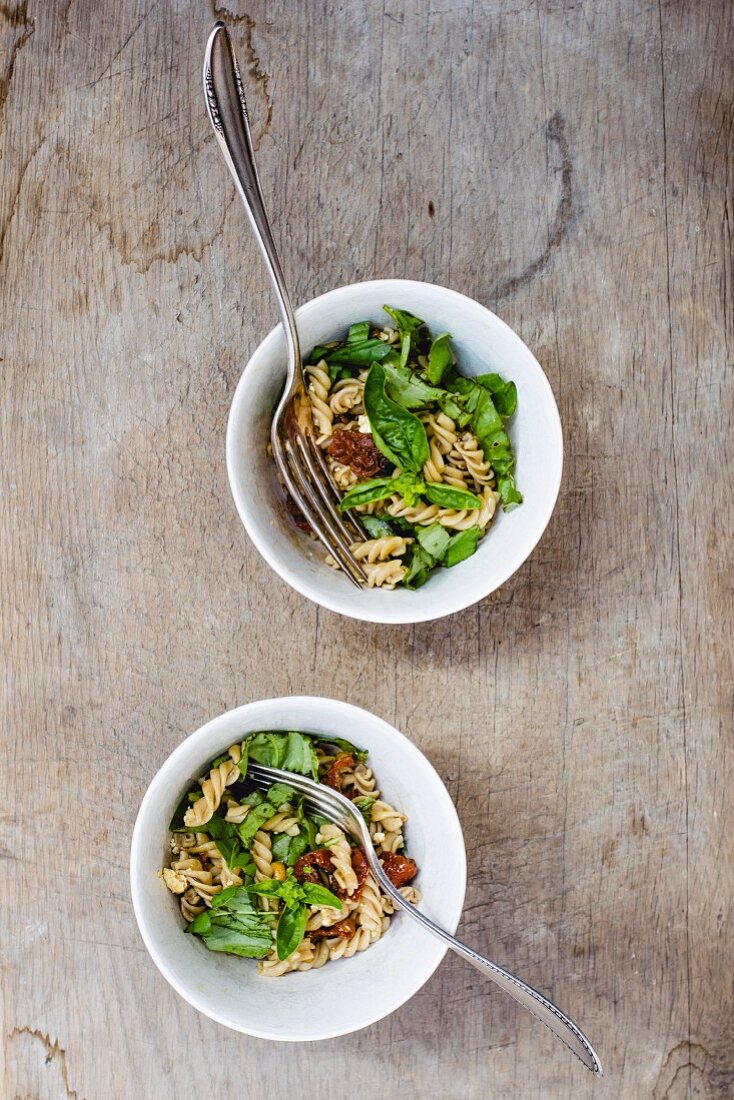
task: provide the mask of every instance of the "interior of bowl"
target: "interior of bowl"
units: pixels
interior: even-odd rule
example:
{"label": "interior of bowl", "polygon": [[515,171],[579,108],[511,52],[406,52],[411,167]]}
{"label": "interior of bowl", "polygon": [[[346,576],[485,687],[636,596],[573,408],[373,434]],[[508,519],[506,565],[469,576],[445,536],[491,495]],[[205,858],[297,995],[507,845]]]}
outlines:
{"label": "interior of bowl", "polygon": [[406,836],[410,854],[419,864],[423,910],[451,932],[455,930],[462,909],[466,879],[465,853],[460,825],[449,795],[433,767],[408,739],[376,716],[344,703],[312,697],[296,697],[251,703],[212,720],[179,746],[155,776],[142,802],[134,832],[131,853],[131,884],[136,917],[147,948],[164,976],[186,1000],[210,1017],[234,1029],[265,1038],[295,1041],[320,1039],[351,1032],[379,1020],[412,996],[426,981],[446,952],[442,944],[403,914],[396,914],[383,938],[362,953],[311,972],[290,974],[279,980],[260,976],[255,961],[210,953],[197,937],[186,934],[176,901],[159,876],[169,838],[168,824],[184,791],[214,757],[248,733],[264,729],[294,729],[345,736],[366,749],[385,799],[409,815]]}
{"label": "interior of bowl", "polygon": [[525,503],[506,515],[500,509],[476,554],[453,569],[439,569],[420,590],[356,590],[342,574],[326,566],[322,547],[297,530],[286,511],[273,460],[266,453],[273,410],[283,388],[285,372],[285,345],[280,327],[272,331],[255,352],[244,371],[234,397],[228,426],[227,460],[230,483],[239,514],[254,544],[280,576],[303,594],[330,609],[362,620],[378,622],[416,622],[434,619],[467,607],[499,587],[526,560],[545,529],[557,498],[562,468],[562,435],[556,404],[549,384],[538,362],[520,338],[503,322],[483,306],[447,288],[405,280],[379,280],[336,289],[308,303],[296,311],[303,353],[317,344],[342,336],[352,322],[367,319],[382,326],[388,319],[382,310],[384,303],[406,309],[423,318],[434,333],[451,332],[460,370],[468,376],[495,371],[518,385],[518,407],[508,429],[516,455],[516,479]]}

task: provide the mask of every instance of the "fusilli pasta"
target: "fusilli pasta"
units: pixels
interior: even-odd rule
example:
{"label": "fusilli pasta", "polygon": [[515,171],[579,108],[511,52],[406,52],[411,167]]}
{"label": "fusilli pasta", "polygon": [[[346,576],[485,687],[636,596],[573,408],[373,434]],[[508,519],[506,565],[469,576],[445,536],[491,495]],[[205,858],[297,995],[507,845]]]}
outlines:
{"label": "fusilli pasta", "polygon": [[[285,780],[260,790],[248,777],[244,761],[268,759],[303,761],[301,774],[312,774],[314,757],[320,779],[341,789],[346,796],[356,800],[369,825],[371,841],[391,882],[409,883],[419,869],[403,852],[405,815],[379,797],[376,778],[366,759],[366,753],[339,736],[335,740],[294,731],[254,733],[212,763],[207,773],[187,792],[173,819],[168,865],[159,872],[167,889],[175,896],[188,932],[198,935],[207,948],[258,959],[260,974],[271,978],[310,970],[362,952],[386,932],[393,911],[380,889],[363,849],[353,844],[341,828],[309,812],[309,804]],[[200,824],[190,825],[185,820],[200,801],[207,807]],[[396,560],[389,559],[368,564],[383,566]],[[418,898],[416,891],[403,896]]]}

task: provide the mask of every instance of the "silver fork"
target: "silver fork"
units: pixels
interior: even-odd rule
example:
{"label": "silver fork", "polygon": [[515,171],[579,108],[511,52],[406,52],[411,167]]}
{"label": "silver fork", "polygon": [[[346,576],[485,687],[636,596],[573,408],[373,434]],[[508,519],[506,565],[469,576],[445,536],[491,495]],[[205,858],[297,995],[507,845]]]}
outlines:
{"label": "silver fork", "polygon": [[309,400],[303,370],[296,322],[266,212],[254,157],[253,145],[240,73],[228,31],[219,20],[214,26],[207,43],[203,73],[207,110],[221,151],[247,213],[275,292],[287,345],[287,373],[286,384],[272,421],[271,440],[274,457],[289,493],[324,546],[355,586],[361,587],[367,576],[350,549],[353,543],[367,537],[352,513],[342,514],[338,508],[340,497],[320,447],[316,443]]}
{"label": "silver fork", "polygon": [[304,795],[309,804],[320,815],[337,825],[359,842],[369,863],[371,872],[382,890],[405,912],[464,959],[475,967],[539,1019],[596,1075],[602,1076],[601,1063],[590,1043],[578,1026],[549,1000],[526,983],[464,944],[438,925],[417,908],[405,900],[387,876],[376,854],[363,816],[350,800],[343,795],[304,776],[249,762],[247,775],[258,788],[265,789],[276,781],[284,783]]}

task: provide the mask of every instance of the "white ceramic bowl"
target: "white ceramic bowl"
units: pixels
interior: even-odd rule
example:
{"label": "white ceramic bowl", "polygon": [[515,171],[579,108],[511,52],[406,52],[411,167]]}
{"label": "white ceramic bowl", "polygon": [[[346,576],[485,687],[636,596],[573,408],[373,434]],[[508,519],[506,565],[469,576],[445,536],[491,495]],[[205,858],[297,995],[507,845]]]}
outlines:
{"label": "white ceramic bowl", "polygon": [[191,779],[200,776],[210,760],[248,733],[266,729],[293,729],[342,735],[367,750],[385,798],[409,815],[407,834],[410,853],[420,867],[417,883],[425,895],[421,908],[452,933],[461,915],[466,885],[466,858],[461,828],[452,801],[433,766],[405,736],[376,716],[346,703],[315,697],[289,697],[250,703],[219,716],[192,734],[168,757],[152,781],[142,801],[133,833],[131,852],[131,888],[135,914],[145,945],[162,974],[178,993],[202,1013],[231,1028],[258,1037],[288,1041],[319,1040],[355,1031],[383,1018],[413,996],[429,978],[446,952],[441,943],[403,914],[396,914],[383,938],[362,953],[311,972],[290,974],[279,980],[258,975],[256,961],[211,953],[194,935],[186,935],[175,897],[168,891],[158,873],[167,853],[169,821]]}
{"label": "white ceramic bowl", "polygon": [[382,310],[384,303],[409,310],[424,319],[434,333],[451,332],[461,373],[472,375],[495,371],[518,385],[518,407],[508,429],[516,454],[516,479],[525,503],[506,515],[500,509],[476,554],[455,568],[437,571],[419,590],[356,590],[342,574],[326,566],[321,545],[297,530],[285,511],[273,461],[266,452],[273,410],[284,386],[285,348],[281,327],[274,329],[259,346],[245,368],[235,392],[228,424],[226,451],[229,480],[240,518],[262,556],[286,582],[319,605],[353,618],[379,623],[413,623],[436,619],[472,605],[502,585],[528,558],[547,526],[558,495],[562,470],[563,447],[560,420],[551,388],[539,364],[522,340],[491,311],[455,291],[427,283],[392,279],[354,284],[331,291],[303,305],[296,313],[303,351],[341,335],[352,322],[365,319],[382,324],[389,320]]}

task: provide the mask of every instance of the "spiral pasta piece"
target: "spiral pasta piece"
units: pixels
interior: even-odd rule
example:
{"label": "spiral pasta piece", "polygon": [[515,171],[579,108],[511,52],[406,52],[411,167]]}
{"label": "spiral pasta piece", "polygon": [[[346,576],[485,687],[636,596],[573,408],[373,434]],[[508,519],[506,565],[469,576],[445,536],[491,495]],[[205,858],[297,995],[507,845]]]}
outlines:
{"label": "spiral pasta piece", "polygon": [[358,924],[369,932],[370,938],[374,941],[378,939],[382,933],[382,924],[383,910],[378,887],[371,873],[365,881],[359,901],[358,908]]}
{"label": "spiral pasta piece", "polygon": [[344,492],[353,486],[359,481],[359,477],[352,468],[329,457],[327,462],[334,481],[338,488]]}
{"label": "spiral pasta piece", "polygon": [[456,424],[446,413],[423,412],[419,417],[424,424],[429,440],[435,439],[438,447],[443,455],[448,454],[457,441]]}
{"label": "spiral pasta piece", "polygon": [[355,954],[364,950],[373,942],[370,932],[366,927],[359,925],[356,930],[353,936],[347,939],[340,939],[336,941],[326,941],[330,943],[329,951],[329,959],[334,960],[353,957]]}
{"label": "spiral pasta piece", "polygon": [[259,962],[258,969],[263,976],[270,977],[279,977],[290,972],[302,970],[308,970],[312,968],[314,956],[314,946],[309,939],[304,939],[296,950],[284,960],[279,960],[274,948],[271,953]]}
{"label": "spiral pasta piece", "polygon": [[329,397],[329,406],[333,416],[342,416],[353,409],[356,413],[356,407],[360,406],[363,398],[364,382],[357,379],[341,379],[333,388]]}
{"label": "spiral pasta piece", "polygon": [[404,518],[413,525],[430,525],[435,522],[441,511],[438,505],[430,504],[420,501],[414,506],[407,505],[401,496],[394,495],[387,506],[386,511],[395,518]]}
{"label": "spiral pasta piece", "polygon": [[331,386],[330,376],[326,362],[322,359],[318,364],[306,366],[305,371],[309,379],[308,394],[312,408],[312,417],[317,433],[317,443],[320,445],[326,442],[332,435],[333,414],[329,402],[329,394]]}
{"label": "spiral pasta piece", "polygon": [[348,898],[344,898],[341,909],[323,906],[312,907],[306,927],[309,932],[332,927],[348,917],[357,907],[358,903]]}
{"label": "spiral pasta piece", "polygon": [[358,883],[356,874],[352,866],[351,849],[344,833],[335,824],[329,824],[322,827],[320,831],[321,842],[328,847],[336,881],[341,888],[349,895],[357,889]]}
{"label": "spiral pasta piece", "polygon": [[251,853],[255,866],[255,881],[259,882],[272,878],[272,853],[271,840],[269,834],[263,830],[259,830],[255,835],[251,849]]}
{"label": "spiral pasta piece", "polygon": [[222,763],[217,767],[211,769],[208,777],[202,780],[201,784],[202,796],[187,809],[184,815],[184,824],[189,827],[196,828],[208,822],[220,804],[225,788],[241,778],[241,773],[235,761],[231,759]]}
{"label": "spiral pasta piece", "polygon": [[404,839],[402,831],[385,832],[379,841],[378,848],[380,852],[389,853],[394,853],[403,849],[405,845]]}
{"label": "spiral pasta piece", "polygon": [[379,827],[384,831],[398,831],[402,830],[404,824],[407,819],[405,815],[401,813],[389,804],[381,800],[376,800],[372,806],[371,813],[371,825],[374,827]]}
{"label": "spiral pasta piece", "polygon": [[192,921],[205,910],[205,906],[194,889],[189,887],[180,898],[180,907],[183,918],[187,923]]}
{"label": "spiral pasta piece", "polygon": [[443,483],[453,488],[461,489],[466,491],[470,490],[467,481],[467,472],[461,467],[452,463],[445,465],[443,472]]}
{"label": "spiral pasta piece", "polygon": [[[398,888],[398,891],[409,904],[418,904],[422,899],[422,894],[419,889],[411,885],[406,885]],[[382,914],[389,916],[396,912],[396,907],[392,898],[386,895],[381,895]]]}
{"label": "spiral pasta piece", "polygon": [[392,589],[401,581],[408,571],[406,566],[402,565],[398,559],[390,559],[385,562],[368,563],[364,566],[368,587],[380,587],[388,590]]}
{"label": "spiral pasta piece", "polygon": [[[270,834],[262,829],[255,834],[250,851],[255,865],[255,871],[254,878],[256,883],[272,878],[272,844]],[[260,908],[265,912],[277,911],[278,905],[277,899],[260,896],[259,901]]]}
{"label": "spiral pasta piece", "polygon": [[358,561],[365,561],[370,564],[377,562],[384,562],[390,558],[399,557],[405,554],[407,548],[414,540],[394,535],[367,540],[363,542],[353,544],[351,548],[354,556]]}
{"label": "spiral pasta piece", "polygon": [[185,857],[174,862],[170,867],[173,871],[184,878],[188,887],[193,889],[198,896],[203,900],[205,904],[209,904],[212,897],[221,891],[222,887],[219,883],[215,882],[211,870],[204,868],[200,859]]}
{"label": "spiral pasta piece", "polygon": [[451,457],[463,462],[475,484],[480,488],[485,485],[490,484],[494,481],[494,474],[490,463],[485,459],[484,452],[480,446],[476,437],[471,432],[466,432],[455,444],[451,453]]}
{"label": "spiral pasta piece", "polygon": [[353,768],[343,772],[343,787],[348,788],[350,797],[367,797],[371,796],[378,797],[379,793],[376,786],[376,780],[372,770],[365,763],[359,762]]}
{"label": "spiral pasta piece", "polygon": [[292,814],[290,806],[284,805],[280,810],[263,824],[262,830],[276,834],[285,833],[290,836],[295,836],[299,834],[300,830],[298,818]]}
{"label": "spiral pasta piece", "polygon": [[436,483],[441,482],[445,464],[443,454],[438,440],[435,436],[431,436],[429,440],[429,458],[423,466],[423,476],[426,482]]}

